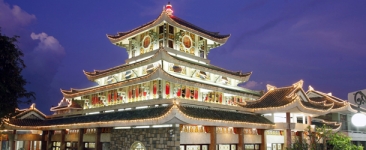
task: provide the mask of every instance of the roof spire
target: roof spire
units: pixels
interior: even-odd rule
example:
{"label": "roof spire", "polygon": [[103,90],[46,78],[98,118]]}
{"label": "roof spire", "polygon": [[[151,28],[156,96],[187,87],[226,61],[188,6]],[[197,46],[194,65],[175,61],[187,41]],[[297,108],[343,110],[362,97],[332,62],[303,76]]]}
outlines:
{"label": "roof spire", "polygon": [[166,13],[170,16],[172,16],[173,10],[172,11],[172,6],[169,1],[168,3],[165,7],[165,9]]}

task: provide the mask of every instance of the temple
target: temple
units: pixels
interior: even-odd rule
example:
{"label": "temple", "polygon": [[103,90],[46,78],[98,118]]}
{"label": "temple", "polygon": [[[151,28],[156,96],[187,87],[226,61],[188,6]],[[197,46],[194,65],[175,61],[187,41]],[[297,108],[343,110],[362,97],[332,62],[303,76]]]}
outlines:
{"label": "temple", "polygon": [[80,89],[61,90],[63,97],[56,107],[49,108],[53,115],[46,115],[38,110],[34,103],[30,108],[16,111],[16,116],[5,120],[1,131],[1,150],[6,149],[17,150],[22,148],[26,150],[149,150],[157,149],[166,150],[280,150],[290,146],[297,139],[305,139],[310,132],[306,129],[326,125],[336,131],[345,131],[356,143],[365,144],[365,128],[357,128],[349,123],[350,117],[357,112],[357,106],[329,94],[318,91],[311,87],[304,89],[302,80],[286,87],[278,87],[268,84],[266,92],[247,89],[237,85],[248,81],[252,73],[231,71],[211,64],[207,56],[214,49],[225,44],[231,35],[206,30],[173,15],[173,9],[171,4],[167,4],[156,19],[132,30],[115,34],[108,34],[107,37],[113,45],[126,49],[128,57],[124,64],[103,70],[83,71],[87,79],[98,84],[97,86]]}

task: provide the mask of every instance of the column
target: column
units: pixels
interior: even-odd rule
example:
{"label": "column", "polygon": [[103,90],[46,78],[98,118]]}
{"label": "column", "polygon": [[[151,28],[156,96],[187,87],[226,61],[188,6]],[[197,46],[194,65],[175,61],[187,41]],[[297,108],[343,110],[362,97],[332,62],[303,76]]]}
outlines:
{"label": "column", "polygon": [[237,128],[238,136],[239,142],[238,140],[237,150],[244,150],[244,128]]}
{"label": "column", "polygon": [[83,139],[84,129],[79,129],[78,136],[78,150],[83,150],[84,148]]}
{"label": "column", "polygon": [[290,113],[288,112],[286,112],[286,122],[287,126],[286,131],[286,148],[290,148],[291,146],[291,125],[290,118],[291,120]]}
{"label": "column", "polygon": [[100,135],[102,132],[102,128],[96,128],[95,131],[95,149],[97,150],[101,150],[102,148],[103,147],[101,142],[100,141]]}
{"label": "column", "polygon": [[310,125],[311,125],[312,120],[311,116],[307,116],[307,124]]}
{"label": "column", "polygon": [[301,148],[303,144],[303,131],[297,131],[296,134],[297,138],[298,136],[299,144],[301,144]]}
{"label": "column", "polygon": [[42,131],[42,134],[41,139],[42,137],[41,142],[41,150],[47,150],[47,143],[46,134],[49,132],[45,131]]}
{"label": "column", "polygon": [[210,139],[209,150],[216,150],[217,139],[216,134],[216,127],[214,126],[210,126],[208,127],[209,129],[210,135]]}
{"label": "column", "polygon": [[64,129],[62,130],[61,131],[61,140],[60,145],[61,143],[60,149],[62,150],[66,150],[66,144],[65,140],[66,130]]}
{"label": "column", "polygon": [[24,141],[24,147],[22,148],[27,149],[29,149],[30,145],[31,147],[31,143],[32,141],[27,140],[29,141]]}
{"label": "column", "polygon": [[47,143],[47,150],[52,150],[52,136],[54,132],[53,130],[49,130],[48,132]]}
{"label": "column", "polygon": [[266,148],[265,134],[265,130],[263,129],[257,129],[257,132],[260,136],[261,134],[261,139],[260,150],[265,150]]}
{"label": "column", "polygon": [[9,142],[10,150],[15,150],[16,140],[15,142],[16,130],[13,130],[11,136],[9,134]]}
{"label": "column", "polygon": [[102,148],[102,143],[100,142],[101,136],[101,132],[102,128],[96,128],[95,144],[95,146],[96,150],[101,150]]}

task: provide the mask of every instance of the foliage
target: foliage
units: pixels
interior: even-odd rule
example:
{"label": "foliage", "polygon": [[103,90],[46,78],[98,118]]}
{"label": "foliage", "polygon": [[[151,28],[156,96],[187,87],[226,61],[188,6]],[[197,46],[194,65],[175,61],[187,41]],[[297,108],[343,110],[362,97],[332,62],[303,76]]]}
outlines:
{"label": "foliage", "polygon": [[[331,146],[333,150],[363,150],[363,146],[358,146],[351,143],[351,138],[342,133],[333,131],[329,128],[325,126],[321,127],[317,127],[314,132],[308,132],[311,131],[311,127],[309,126],[305,132],[304,130],[306,136],[303,140],[295,139],[295,144],[294,142],[292,148],[287,148],[290,150],[309,150],[307,149],[314,150],[323,150],[326,145],[327,147],[327,143]],[[324,142],[324,141],[328,141],[326,142],[328,143]]]}
{"label": "foliage", "polygon": [[351,143],[351,138],[341,133],[337,133],[339,134],[331,134],[329,139],[328,142],[332,145],[334,150],[363,150],[363,147],[361,146],[357,146]]}
{"label": "foliage", "polygon": [[11,117],[14,113],[16,108],[18,108],[18,104],[26,103],[27,104],[31,103],[31,101],[35,99],[34,93],[27,91],[24,87],[27,83],[21,74],[22,70],[26,67],[22,58],[24,53],[18,48],[17,43],[18,36],[10,37],[2,34],[0,29],[0,118],[7,118]]}

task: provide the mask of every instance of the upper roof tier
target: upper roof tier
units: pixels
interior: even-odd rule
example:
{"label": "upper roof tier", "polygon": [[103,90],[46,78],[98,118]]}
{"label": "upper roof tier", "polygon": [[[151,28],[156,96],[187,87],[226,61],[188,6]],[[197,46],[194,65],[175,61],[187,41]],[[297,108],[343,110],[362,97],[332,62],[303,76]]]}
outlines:
{"label": "upper roof tier", "polygon": [[214,32],[206,30],[184,20],[176,16],[167,16],[165,11],[163,11],[158,18],[143,25],[129,31],[123,32],[118,32],[117,34],[113,35],[107,34],[107,36],[112,43],[115,43],[131,36],[132,36],[138,32],[140,32],[149,28],[157,25],[165,21],[166,22],[172,23],[174,25],[182,25],[181,27],[188,29],[194,30],[201,33],[202,36],[207,36],[205,37],[214,41],[220,42],[220,43],[224,41],[225,42],[230,36],[230,34],[227,34],[223,35],[218,33],[220,32]]}
{"label": "upper roof tier", "polygon": [[158,18],[141,26],[126,32],[119,32],[115,35],[107,35],[108,39],[115,45],[124,48],[126,48],[129,58],[130,59],[160,48],[169,48],[195,56],[194,59],[200,60],[202,59],[207,60],[207,56],[211,49],[221,46],[226,43],[230,35],[222,35],[217,32],[212,32],[199,27],[180,18],[176,16],[172,15],[172,7],[168,3],[161,13]]}
{"label": "upper roof tier", "polygon": [[183,29],[192,31],[208,39],[212,40],[221,44],[225,43],[226,41],[230,36],[230,34],[223,35],[218,32],[214,32],[206,30],[193,24],[178,17],[173,15],[172,12],[172,8],[170,4],[169,3],[161,13],[158,18],[143,25],[129,31],[123,32],[119,32],[115,35],[111,35],[107,34],[107,36],[112,43],[116,43],[124,39],[126,39],[146,30],[148,30],[153,27],[166,22],[172,25],[179,27]]}
{"label": "upper roof tier", "polygon": [[187,66],[193,68],[203,71],[212,73],[227,77],[238,80],[241,82],[246,82],[249,78],[252,73],[253,72],[249,72],[243,73],[239,71],[233,71],[227,70],[217,66],[209,64],[204,64],[192,61],[187,60],[179,57],[173,56],[170,55],[168,50],[166,49],[160,49],[156,51],[151,51],[155,54],[151,54],[151,57],[147,59],[140,61],[137,63],[129,64],[125,64],[104,70],[95,70],[92,72],[84,71],[84,73],[87,77],[89,80],[94,81],[97,79],[119,73],[136,68],[150,64],[157,61],[164,60],[171,63],[178,64],[183,66]]}

